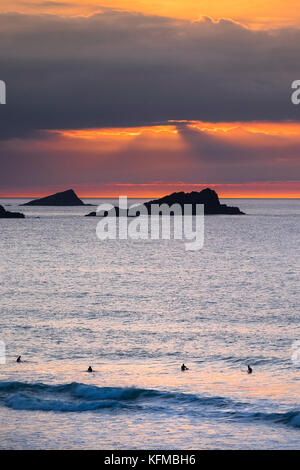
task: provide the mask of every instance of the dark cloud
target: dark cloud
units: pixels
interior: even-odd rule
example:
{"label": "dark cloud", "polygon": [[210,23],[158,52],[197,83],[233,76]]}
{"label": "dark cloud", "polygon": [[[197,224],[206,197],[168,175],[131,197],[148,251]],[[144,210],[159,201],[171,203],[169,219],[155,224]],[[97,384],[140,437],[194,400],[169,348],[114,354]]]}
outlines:
{"label": "dark cloud", "polygon": [[299,156],[300,148],[300,136],[292,136],[272,135],[249,132],[243,129],[236,129],[223,135],[200,131],[187,125],[178,125],[178,131],[188,145],[188,153],[193,162],[189,164],[190,178],[196,175],[200,178],[222,183],[229,183],[233,181],[245,182],[262,181],[299,180],[300,164]]}
{"label": "dark cloud", "polygon": [[196,159],[214,165],[223,162],[227,165],[232,164],[243,165],[245,162],[248,166],[249,161],[256,163],[267,161],[274,165],[279,160],[286,162],[291,160],[298,164],[300,145],[300,135],[296,138],[292,136],[275,135],[264,133],[247,132],[244,128],[236,128],[229,132],[221,134],[210,133],[202,131],[188,125],[176,125],[179,133],[187,144],[190,152]]}
{"label": "dark cloud", "polygon": [[300,109],[292,105],[290,98],[292,81],[299,78],[299,55],[300,29],[285,29],[273,31],[251,31],[231,21],[223,20],[216,23],[207,18],[197,23],[152,16],[107,10],[91,17],[64,18],[53,15],[42,15],[36,16],[13,14],[0,14],[0,49],[1,79],[7,82],[7,106],[0,106],[0,138],[22,137],[38,129],[125,126],[149,124],[174,119],[216,121],[285,120],[300,120]]}

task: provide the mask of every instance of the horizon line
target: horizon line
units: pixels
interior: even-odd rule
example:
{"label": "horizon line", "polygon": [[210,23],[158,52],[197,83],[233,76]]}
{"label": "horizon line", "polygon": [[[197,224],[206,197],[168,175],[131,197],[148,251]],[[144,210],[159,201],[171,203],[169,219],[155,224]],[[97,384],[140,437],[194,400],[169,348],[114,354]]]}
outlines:
{"label": "horizon line", "polygon": [[[272,196],[268,195],[230,195],[218,194],[219,199],[300,199],[300,194],[282,195],[276,195]],[[123,194],[113,195],[87,195],[89,196],[81,195],[76,193],[79,198],[84,199],[117,199],[121,196],[124,197],[124,195],[128,199],[155,199],[164,197],[168,194],[150,195],[133,195],[127,196]],[[0,199],[37,199],[47,197],[43,195],[7,195],[0,195]],[[173,191],[174,193],[179,191]]]}

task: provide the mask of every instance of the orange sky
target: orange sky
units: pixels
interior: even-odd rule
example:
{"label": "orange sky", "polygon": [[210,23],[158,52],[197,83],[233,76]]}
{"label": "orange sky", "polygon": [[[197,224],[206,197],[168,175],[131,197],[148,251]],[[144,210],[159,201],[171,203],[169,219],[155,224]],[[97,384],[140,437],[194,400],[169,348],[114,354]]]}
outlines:
{"label": "orange sky", "polygon": [[[289,155],[290,149],[300,145],[300,123],[212,123],[192,121],[185,123],[171,122],[167,125],[130,128],[67,130],[47,131],[41,139],[20,139],[18,144],[20,152],[29,152],[42,166],[41,155],[48,167],[45,171],[48,176],[55,173],[54,183],[32,184],[27,187],[19,186],[0,193],[1,197],[25,196],[30,197],[39,197],[71,187],[76,190],[81,197],[117,197],[122,194],[131,197],[158,197],[176,191],[198,191],[208,186],[214,188],[221,197],[300,198],[300,182],[286,178],[285,182],[280,179],[281,168],[295,164],[295,152]],[[221,144],[221,149],[229,148],[229,153],[238,153],[237,160],[228,163],[233,169],[241,167],[243,176],[249,173],[249,177],[244,183],[226,182],[226,169],[215,172],[215,168],[220,164],[218,160],[210,165],[209,159],[193,157],[193,148],[189,149],[189,140],[185,138],[185,129],[196,133],[192,137],[204,137],[204,142]],[[261,164],[265,174],[262,181],[251,180],[251,170],[256,178],[260,171],[256,168]],[[279,176],[273,181],[277,167]],[[255,160],[251,166],[252,151]],[[273,145],[278,151],[273,155]],[[242,162],[244,150],[247,156]],[[257,157],[255,153],[260,153],[262,157]],[[200,146],[199,153],[204,150]]]}
{"label": "orange sky", "polygon": [[[207,187],[214,189],[218,194],[220,198],[237,198],[300,199],[300,181],[288,181],[234,184],[215,184],[212,182],[197,184],[189,184],[179,181],[170,183],[160,182],[155,182],[151,184],[121,184],[117,182],[113,182],[106,184],[98,184],[90,185],[78,184],[72,185],[77,194],[82,198],[117,198],[120,196],[126,196],[129,198],[143,198],[147,199],[156,198],[175,192],[183,191],[187,192],[196,191],[200,191]],[[70,189],[65,185],[55,185],[47,187],[32,189],[17,188],[10,191],[0,192],[0,198],[34,198],[43,197],[53,193]]]}
{"label": "orange sky", "polygon": [[230,18],[249,26],[253,28],[263,28],[287,26],[300,24],[300,9],[298,0],[289,0],[288,2],[283,0],[246,0],[242,2],[235,0],[217,0],[213,1],[209,0],[136,0],[70,0],[41,2],[40,0],[30,0],[26,1],[16,0],[1,0],[0,11],[15,11],[27,13],[47,13],[65,15],[88,15],[100,10],[102,7],[121,9],[128,11],[134,11],[149,14],[160,15],[195,20],[202,16],[209,16],[213,18]]}
{"label": "orange sky", "polygon": [[[17,177],[11,188],[1,188],[0,196],[22,196],[35,197],[72,187],[83,197],[115,197],[122,194],[132,197],[143,197],[160,196],[178,190],[199,190],[206,186],[214,187],[221,197],[300,197],[299,181],[292,181],[298,168],[295,157],[296,147],[300,148],[300,124],[290,122],[276,123],[270,122],[244,123],[208,123],[193,121],[182,123],[170,121],[167,125],[130,128],[64,130],[46,131],[41,138],[18,139],[4,144],[9,171],[14,174],[12,146],[19,155],[30,161],[33,168],[41,167],[41,177],[46,174],[50,177],[35,183],[28,177],[27,185],[18,184]],[[89,15],[107,8],[113,8],[150,15],[162,15],[194,21],[206,15],[214,19],[229,18],[255,30],[291,26],[300,27],[300,9],[298,0],[251,0],[240,2],[233,0],[166,0],[162,2],[158,0],[70,0],[42,2],[38,0],[1,0],[0,12],[13,11],[31,14],[49,14],[65,16]],[[230,166],[237,168],[237,175],[229,182]],[[223,161],[218,158],[217,151],[221,156],[223,149],[219,147],[224,146],[225,155]],[[248,156],[243,161],[243,148]],[[12,157],[11,166],[9,160],[10,150]],[[27,170],[24,163],[23,171],[25,175]],[[275,153],[272,158],[272,145]],[[159,171],[155,172],[155,165]]]}

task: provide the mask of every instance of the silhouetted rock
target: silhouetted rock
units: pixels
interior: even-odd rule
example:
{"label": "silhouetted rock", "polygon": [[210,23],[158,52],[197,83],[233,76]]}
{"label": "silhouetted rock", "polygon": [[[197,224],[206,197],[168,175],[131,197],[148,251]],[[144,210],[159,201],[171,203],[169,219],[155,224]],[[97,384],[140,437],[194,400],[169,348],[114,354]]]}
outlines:
{"label": "silhouetted rock", "polygon": [[56,194],[41,198],[33,200],[22,205],[39,206],[78,206],[91,205],[89,204],[84,204],[82,200],[78,198],[78,197],[72,189],[70,189],[65,191],[56,193]]}
{"label": "silhouetted rock", "polygon": [[4,207],[0,205],[0,218],[23,218],[25,217],[24,214],[16,212],[10,212],[5,210]]}
{"label": "silhouetted rock", "polygon": [[196,204],[204,204],[204,214],[209,215],[223,214],[234,215],[243,215],[244,213],[237,207],[231,207],[220,203],[219,198],[216,192],[210,188],[206,188],[200,192],[194,192],[188,193],[180,192],[171,194],[161,198],[144,203],[147,208],[149,213],[149,210],[153,204],[166,204],[171,207],[174,204],[179,204],[182,208],[186,204],[192,205],[194,215],[196,212]]}
{"label": "silhouetted rock", "polygon": [[[148,214],[151,214],[151,205],[160,205],[165,204],[170,207],[174,204],[179,204],[183,210],[184,205],[187,204],[192,205],[193,214],[196,214],[196,204],[204,204],[204,215],[216,215],[220,214],[231,215],[245,215],[238,207],[231,207],[220,203],[219,198],[216,192],[210,188],[206,188],[200,192],[193,192],[189,193],[179,192],[170,194],[159,199],[149,201],[143,204],[148,210]],[[127,211],[120,212],[119,207],[114,208],[117,217],[127,215]],[[97,212],[92,212],[86,215],[87,216],[93,217],[97,216]],[[99,214],[106,217],[109,213]],[[138,206],[135,210],[138,211]]]}

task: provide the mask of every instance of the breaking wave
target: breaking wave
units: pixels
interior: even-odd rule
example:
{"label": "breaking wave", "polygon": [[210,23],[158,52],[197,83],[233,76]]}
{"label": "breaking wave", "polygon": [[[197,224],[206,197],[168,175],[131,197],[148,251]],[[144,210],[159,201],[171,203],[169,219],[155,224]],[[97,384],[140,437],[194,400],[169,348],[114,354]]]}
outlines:
{"label": "breaking wave", "polygon": [[206,396],[132,387],[101,387],[75,382],[59,385],[49,385],[41,383],[9,382],[0,382],[0,405],[16,410],[25,410],[51,412],[79,412],[115,409],[132,411],[142,409],[149,412],[162,411],[171,409],[175,412],[194,413],[200,416],[201,412],[209,411],[215,413],[215,417],[225,418],[233,420],[270,422],[300,428],[300,410],[295,410],[279,413],[258,412],[257,410],[252,410],[249,404],[235,401],[229,398],[216,396]]}

